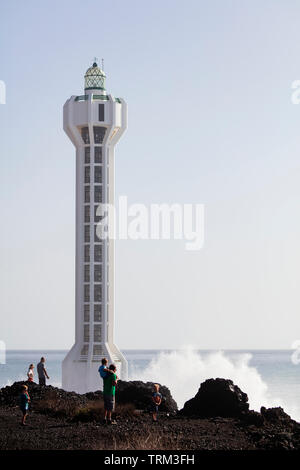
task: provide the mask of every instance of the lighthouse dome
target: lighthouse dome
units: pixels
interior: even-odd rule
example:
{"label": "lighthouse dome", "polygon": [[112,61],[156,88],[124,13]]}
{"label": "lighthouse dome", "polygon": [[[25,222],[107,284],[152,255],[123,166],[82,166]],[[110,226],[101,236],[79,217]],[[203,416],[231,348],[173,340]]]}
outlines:
{"label": "lighthouse dome", "polygon": [[85,79],[85,90],[93,90],[91,89],[105,90],[105,82],[106,76],[103,70],[101,70],[98,66],[96,62],[94,62],[92,66],[88,68],[84,77]]}

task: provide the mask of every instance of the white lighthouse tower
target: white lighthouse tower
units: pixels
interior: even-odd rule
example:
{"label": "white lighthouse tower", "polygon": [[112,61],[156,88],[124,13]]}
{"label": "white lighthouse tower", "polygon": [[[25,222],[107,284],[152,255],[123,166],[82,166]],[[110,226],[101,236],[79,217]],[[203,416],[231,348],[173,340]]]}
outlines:
{"label": "white lighthouse tower", "polygon": [[[71,96],[64,105],[63,123],[64,129],[76,148],[76,272],[75,343],[65,358],[62,365],[62,389],[83,393],[99,389],[103,386],[98,371],[101,359],[105,357],[117,366],[117,373],[120,378],[127,380],[127,361],[114,343],[114,239],[98,239],[97,224],[101,224],[99,213],[99,204],[114,204],[114,148],[127,126],[127,106],[124,100],[107,94],[105,88],[105,74],[95,61],[85,74],[85,88],[83,96]],[[108,224],[113,224],[113,220],[109,220]]]}

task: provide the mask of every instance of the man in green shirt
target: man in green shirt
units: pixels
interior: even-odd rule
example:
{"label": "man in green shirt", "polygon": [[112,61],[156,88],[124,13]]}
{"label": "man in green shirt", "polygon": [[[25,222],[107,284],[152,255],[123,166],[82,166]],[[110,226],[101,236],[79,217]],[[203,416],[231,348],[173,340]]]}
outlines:
{"label": "man in green shirt", "polygon": [[104,380],[103,394],[104,402],[104,407],[105,411],[104,422],[106,424],[113,424],[111,418],[112,411],[114,410],[115,404],[115,390],[117,383],[118,379],[116,373],[116,367],[113,363],[109,366],[109,370],[112,371]]}

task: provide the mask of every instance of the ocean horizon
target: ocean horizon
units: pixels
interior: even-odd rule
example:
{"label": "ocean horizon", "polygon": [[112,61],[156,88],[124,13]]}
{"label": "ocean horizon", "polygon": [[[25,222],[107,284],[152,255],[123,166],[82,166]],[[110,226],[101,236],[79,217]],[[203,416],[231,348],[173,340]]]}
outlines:
{"label": "ocean horizon", "polygon": [[[123,349],[122,351],[128,360],[129,380],[155,381],[167,386],[180,407],[197,393],[200,383],[210,378],[222,377],[231,380],[248,394],[250,409],[259,410],[261,406],[271,407],[280,406],[296,420],[300,422],[300,379],[299,366],[295,365],[291,360],[292,350],[261,349],[245,350],[203,350],[188,348],[180,348],[176,350],[170,349]],[[0,388],[10,385],[16,381],[26,380],[26,374],[30,363],[37,364],[41,356],[46,356],[46,368],[50,377],[47,383],[57,387],[61,387],[61,363],[67,352],[63,349],[53,350],[21,350],[14,349],[6,351],[6,364],[0,364]]]}

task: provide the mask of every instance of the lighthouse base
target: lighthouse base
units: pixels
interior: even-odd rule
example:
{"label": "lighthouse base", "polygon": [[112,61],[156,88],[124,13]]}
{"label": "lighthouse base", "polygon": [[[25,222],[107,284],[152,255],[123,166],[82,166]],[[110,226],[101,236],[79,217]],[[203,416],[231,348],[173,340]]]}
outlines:
{"label": "lighthouse base", "polygon": [[[101,364],[101,358],[89,357],[83,359],[79,352],[82,350],[82,345],[78,346],[75,344],[64,359],[62,363],[62,388],[67,391],[73,391],[77,393],[82,394],[103,389],[103,381],[100,376],[98,370]],[[122,354],[115,345],[108,345],[106,342],[104,349],[103,357],[106,357],[108,361],[108,365],[113,364],[117,367],[116,373],[119,379],[126,380],[128,379],[128,365],[126,360]]]}

